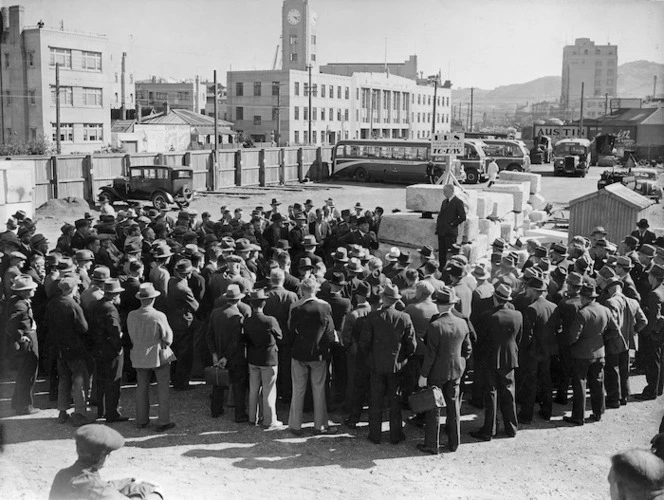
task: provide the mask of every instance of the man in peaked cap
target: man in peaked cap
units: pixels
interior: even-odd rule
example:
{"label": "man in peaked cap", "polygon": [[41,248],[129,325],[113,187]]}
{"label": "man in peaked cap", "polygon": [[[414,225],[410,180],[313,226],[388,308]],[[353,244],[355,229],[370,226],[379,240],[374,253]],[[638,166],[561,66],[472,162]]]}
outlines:
{"label": "man in peaked cap", "polygon": [[102,480],[99,471],[104,465],[110,453],[121,448],[124,444],[124,439],[121,434],[109,427],[97,424],[89,424],[78,428],[75,435],[77,460],[73,465],[58,472],[55,477],[49,495],[49,500],[56,500],[76,498],[139,498],[153,500],[163,498],[158,486],[144,482],[137,482],[134,478],[130,478],[106,482]]}
{"label": "man in peaked cap", "polygon": [[639,333],[639,348],[646,373],[646,380],[647,384],[642,393],[634,396],[641,400],[651,400],[662,394],[664,387],[664,372],[662,365],[663,330],[662,326],[664,317],[664,267],[654,264],[649,271],[648,278],[651,288],[644,307],[649,324]]}
{"label": "man in peaked cap", "polygon": [[495,289],[493,297],[494,306],[480,318],[477,333],[478,339],[477,346],[480,353],[479,359],[484,363],[486,384],[485,391],[485,419],[483,427],[477,431],[470,432],[471,436],[484,441],[490,441],[496,434],[497,407],[501,408],[505,429],[505,434],[509,437],[515,437],[518,429],[516,410],[514,372],[518,365],[518,348],[523,332],[523,321],[521,313],[515,310],[511,304],[512,296],[512,288],[504,284],[498,284]]}

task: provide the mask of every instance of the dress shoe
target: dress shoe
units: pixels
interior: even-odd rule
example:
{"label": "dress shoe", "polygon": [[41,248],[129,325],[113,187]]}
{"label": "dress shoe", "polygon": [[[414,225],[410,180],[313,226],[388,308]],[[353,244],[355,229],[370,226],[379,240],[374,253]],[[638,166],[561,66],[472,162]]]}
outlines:
{"label": "dress shoe", "polygon": [[135,426],[139,429],[144,429],[148,427],[149,423],[144,423],[142,424],[138,424]]}
{"label": "dress shoe", "polygon": [[234,422],[237,423],[244,423],[249,422],[249,418],[248,415],[247,415],[236,418],[235,418]]}
{"label": "dress shoe", "polygon": [[170,422],[170,423],[156,426],[156,431],[159,432],[163,432],[171,429],[175,427],[177,425],[173,422]]}
{"label": "dress shoe", "polygon": [[656,399],[656,396],[653,394],[644,392],[644,393],[634,395],[634,398],[638,400],[652,400]]}
{"label": "dress shoe", "polygon": [[564,416],[563,419],[564,422],[570,423],[577,426],[584,425],[584,421],[573,418],[572,417]]}
{"label": "dress shoe", "polygon": [[263,426],[265,430],[272,430],[279,429],[283,427],[284,427],[284,423],[282,421],[276,420],[271,423],[271,424],[266,426],[266,425]]}
{"label": "dress shoe", "polygon": [[327,428],[323,429],[315,429],[314,432],[315,435],[333,435],[338,433],[338,428],[335,426],[328,426]]}
{"label": "dress shoe", "polygon": [[374,438],[371,436],[367,436],[367,439],[374,444],[380,444],[381,441],[380,436],[378,439]]}
{"label": "dress shoe", "polygon": [[81,414],[77,413],[73,413],[70,420],[71,424],[75,427],[80,427],[87,424],[91,423],[89,419],[85,416]]}
{"label": "dress shoe", "polygon": [[597,422],[601,421],[601,415],[595,414],[591,414],[588,418],[587,420],[590,422]]}
{"label": "dress shoe", "polygon": [[405,441],[406,437],[405,434],[402,433],[398,438],[394,439],[390,439],[390,443],[394,445],[397,445],[404,441]]}
{"label": "dress shoe", "polygon": [[490,435],[486,434],[481,431],[472,431],[468,433],[473,437],[479,440],[484,441],[491,441],[492,437]]}
{"label": "dress shoe", "polygon": [[125,422],[129,420],[129,417],[121,415],[118,415],[118,416],[110,418],[106,418],[106,423],[112,423]]}
{"label": "dress shoe", "polygon": [[303,430],[301,429],[289,428],[289,432],[294,435],[297,436],[302,436],[303,434]]}
{"label": "dress shoe", "polygon": [[621,405],[620,401],[616,400],[617,401],[606,401],[606,408],[613,409],[621,408],[620,407]]}
{"label": "dress shoe", "polygon": [[456,452],[458,448],[458,445],[453,445],[455,446],[449,445],[447,449],[451,452]]}
{"label": "dress shoe", "polygon": [[423,453],[434,455],[438,455],[440,450],[428,447],[424,444],[421,443],[416,445],[416,448]]}
{"label": "dress shoe", "polygon": [[60,423],[65,423],[69,421],[71,417],[70,416],[66,411],[60,411],[59,414],[58,419]]}
{"label": "dress shoe", "polygon": [[350,418],[346,418],[345,420],[344,418],[343,424],[347,427],[351,429],[356,429],[357,427],[357,422],[354,420]]}
{"label": "dress shoe", "polygon": [[541,418],[546,421],[550,421],[551,417],[551,415],[542,410],[539,410],[538,414],[540,417]]}
{"label": "dress shoe", "polygon": [[620,401],[620,405],[623,406],[627,405],[627,398],[622,398]]}
{"label": "dress shoe", "polygon": [[38,413],[40,410],[31,406],[27,406],[29,407],[19,409],[15,411],[16,415],[30,415]]}

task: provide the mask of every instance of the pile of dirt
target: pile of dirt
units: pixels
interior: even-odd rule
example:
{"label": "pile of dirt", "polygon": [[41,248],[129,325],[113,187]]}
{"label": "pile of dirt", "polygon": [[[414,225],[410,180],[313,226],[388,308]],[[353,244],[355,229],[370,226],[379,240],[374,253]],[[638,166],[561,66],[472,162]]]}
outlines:
{"label": "pile of dirt", "polygon": [[71,197],[66,198],[49,200],[36,209],[36,216],[44,218],[57,218],[61,217],[67,219],[75,219],[83,217],[86,212],[92,213],[89,203],[84,198]]}

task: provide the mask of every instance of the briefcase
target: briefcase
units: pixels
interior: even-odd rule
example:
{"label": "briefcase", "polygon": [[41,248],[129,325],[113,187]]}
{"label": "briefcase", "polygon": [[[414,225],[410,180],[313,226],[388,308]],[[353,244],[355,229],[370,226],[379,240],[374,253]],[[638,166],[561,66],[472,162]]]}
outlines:
{"label": "briefcase", "polygon": [[424,412],[438,408],[442,408],[446,406],[442,391],[440,388],[434,386],[430,387],[424,388],[410,395],[408,399],[411,411],[418,413]]}
{"label": "briefcase", "polygon": [[204,369],[204,373],[205,379],[207,384],[218,387],[229,387],[229,373],[227,369],[223,369],[217,366],[209,366]]}

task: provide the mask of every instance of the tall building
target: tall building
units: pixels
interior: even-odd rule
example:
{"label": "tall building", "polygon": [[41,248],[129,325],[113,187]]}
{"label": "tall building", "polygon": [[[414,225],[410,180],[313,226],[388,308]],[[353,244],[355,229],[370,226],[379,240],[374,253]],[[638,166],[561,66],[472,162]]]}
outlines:
{"label": "tall building", "polygon": [[577,38],[574,45],[564,46],[563,53],[562,78],[560,107],[563,112],[568,113],[566,117],[572,119],[574,114],[579,114],[580,109],[581,91],[582,83],[584,83],[584,98],[588,97],[601,98],[616,96],[617,83],[618,47],[614,45],[597,45],[588,38]]}
{"label": "tall building", "polygon": [[227,113],[225,118],[235,124],[235,129],[258,142],[276,141],[280,144],[333,144],[342,139],[379,138],[422,139],[430,137],[434,122],[436,131],[450,131],[451,83],[438,84],[437,90],[427,80],[418,78],[417,57],[412,55],[406,63],[334,63],[318,68],[316,58],[317,39],[316,28],[317,19],[307,0],[284,0],[282,10],[282,70],[232,71],[227,73]]}
{"label": "tall building", "polygon": [[24,7],[17,5],[2,9],[2,32],[0,36],[0,92],[2,96],[0,108],[1,138],[4,143],[14,139],[27,141],[44,137],[56,142],[56,64],[59,68],[60,134],[62,153],[92,152],[111,142],[111,111],[115,106],[133,108],[133,74],[127,78],[126,55],[113,54],[106,36],[47,27],[41,21],[34,26],[24,26]]}
{"label": "tall building", "polygon": [[207,99],[207,84],[201,80],[198,74],[193,80],[177,81],[172,81],[162,78],[152,77],[149,79],[136,82],[137,104],[144,108],[148,107],[160,111],[164,111],[167,107],[171,109],[186,109],[193,112],[201,114],[205,114]]}

